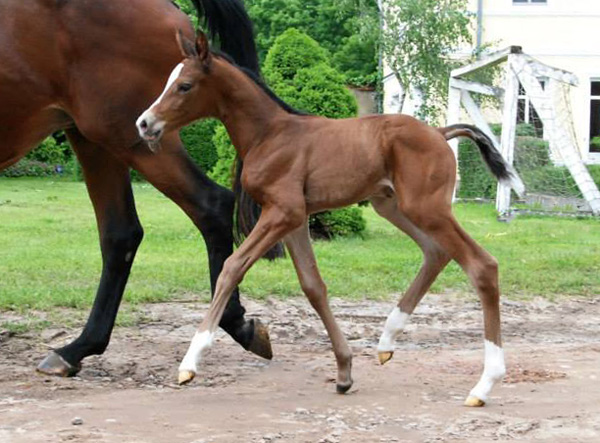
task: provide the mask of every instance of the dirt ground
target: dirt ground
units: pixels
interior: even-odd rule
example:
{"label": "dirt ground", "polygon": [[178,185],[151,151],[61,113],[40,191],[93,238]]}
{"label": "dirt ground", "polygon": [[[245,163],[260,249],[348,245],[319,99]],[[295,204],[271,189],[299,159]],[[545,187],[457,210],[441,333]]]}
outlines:
{"label": "dirt ground", "polygon": [[178,364],[207,306],[199,303],[171,303],[143,306],[147,320],[140,326],[117,329],[104,356],[88,358],[78,378],[61,379],[38,375],[33,370],[49,349],[71,339],[77,330],[52,329],[13,336],[0,332],[0,442],[184,442],[188,443],[357,442],[509,441],[600,442],[600,299],[551,302],[541,300],[503,303],[504,338],[509,376],[495,391],[486,408],[472,409],[461,406],[465,396],[478,379],[483,363],[481,312],[475,300],[452,296],[428,296],[418,309],[400,342],[393,360],[383,367],[378,364],[375,349],[381,328],[394,303],[332,301],[333,308],[354,350],[354,388],[345,396],[335,394],[335,364],[324,329],[303,298],[287,301],[247,302],[248,312],[269,323],[275,356],[271,363],[245,352],[222,333],[203,364],[201,375],[189,386],[181,388],[174,384]]}

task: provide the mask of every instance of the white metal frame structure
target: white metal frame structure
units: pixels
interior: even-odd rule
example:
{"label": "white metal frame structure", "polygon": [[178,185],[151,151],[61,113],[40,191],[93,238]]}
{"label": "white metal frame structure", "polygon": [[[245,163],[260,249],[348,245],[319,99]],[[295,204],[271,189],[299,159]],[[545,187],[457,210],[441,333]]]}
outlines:
{"label": "white metal frame structure", "polygon": [[[519,84],[521,84],[543,123],[550,145],[550,155],[553,160],[567,167],[594,215],[600,215],[600,192],[585,165],[575,134],[568,90],[572,86],[578,86],[578,81],[575,75],[569,72],[548,66],[525,54],[519,46],[511,46],[451,72],[447,113],[447,125],[459,123],[461,104],[475,124],[491,138],[508,163],[513,165]],[[471,96],[471,92],[495,96],[503,100],[502,130],[500,143],[492,132],[479,107]],[[496,65],[506,61],[504,88],[498,88],[483,84],[464,80],[462,77],[484,68]],[[510,188],[503,184],[498,184],[496,207],[500,217],[508,216],[510,211]],[[458,141],[451,141],[451,146],[458,159]],[[546,87],[541,87],[540,78],[544,79]]]}

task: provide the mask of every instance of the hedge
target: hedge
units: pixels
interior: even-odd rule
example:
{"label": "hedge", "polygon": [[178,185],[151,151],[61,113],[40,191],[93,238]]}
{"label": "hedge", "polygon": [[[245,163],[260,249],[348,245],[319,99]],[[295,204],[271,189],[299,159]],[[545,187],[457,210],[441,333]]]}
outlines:
{"label": "hedge", "polygon": [[[525,184],[527,192],[538,193],[550,193],[562,196],[582,197],[572,176],[566,167],[556,166],[551,162],[548,142],[540,138],[535,137],[535,128],[531,125],[522,124],[517,126],[517,135],[515,145],[515,152],[514,165]],[[470,141],[462,141],[459,145],[459,165],[461,181],[458,193],[458,198],[473,199],[471,198],[496,199],[497,181],[488,170],[481,157],[478,148]],[[600,165],[589,165],[588,169],[597,185],[600,185]],[[501,131],[500,125],[491,125],[493,131],[497,136]]]}

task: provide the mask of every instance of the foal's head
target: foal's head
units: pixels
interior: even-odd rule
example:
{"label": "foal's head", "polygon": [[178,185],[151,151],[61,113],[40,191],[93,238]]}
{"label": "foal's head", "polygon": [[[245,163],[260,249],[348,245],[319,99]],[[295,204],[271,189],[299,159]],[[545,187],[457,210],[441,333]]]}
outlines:
{"label": "foal's head", "polygon": [[199,31],[195,42],[188,40],[180,30],[177,34],[177,41],[185,59],[172,71],[164,90],[157,100],[139,117],[136,123],[140,136],[150,143],[157,143],[164,133],[176,130],[189,123],[203,117],[212,116],[216,105],[214,93],[216,88],[211,87],[211,72],[213,68],[213,57],[206,35]]}

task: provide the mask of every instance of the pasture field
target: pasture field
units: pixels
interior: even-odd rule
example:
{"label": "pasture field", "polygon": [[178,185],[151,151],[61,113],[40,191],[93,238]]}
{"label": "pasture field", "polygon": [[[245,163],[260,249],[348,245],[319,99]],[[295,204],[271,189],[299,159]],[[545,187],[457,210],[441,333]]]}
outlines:
{"label": "pasture field", "polygon": [[134,184],[138,210],[147,235],[135,263],[117,328],[106,354],[85,359],[79,376],[67,379],[36,375],[33,370],[50,349],[60,347],[76,338],[92,302],[100,271],[100,258],[93,212],[82,183],[31,179],[0,179],[0,441],[23,443],[56,441],[111,442],[252,443],[468,441],[500,441],[597,442],[600,438],[600,392],[596,388],[599,362],[600,266],[598,261],[600,240],[598,220],[524,217],[507,224],[497,222],[492,205],[457,204],[456,214],[467,230],[498,258],[501,266],[503,327],[508,373],[484,409],[463,408],[462,401],[482,372],[482,311],[458,266],[449,266],[414,314],[392,360],[381,368],[376,357],[377,340],[393,301],[417,273],[422,257],[413,242],[367,208],[368,227],[366,237],[314,243],[323,273],[333,295],[332,308],[354,352],[354,386],[346,396],[337,395],[334,388],[335,362],[322,324],[300,293],[289,259],[258,263],[241,285],[248,313],[269,325],[275,357],[270,363],[244,351],[221,331],[191,386],[175,386],[177,367],[206,308],[209,295],[205,251],[200,235],[179,209],[147,184]]}
{"label": "pasture field", "polygon": [[[94,213],[83,183],[43,179],[0,179],[0,310],[47,309],[53,307],[87,308],[91,305],[99,279],[101,264]],[[600,221],[592,219],[572,219],[541,217],[518,217],[510,223],[497,222],[492,205],[458,204],[455,209],[456,215],[469,233],[497,258],[500,264],[501,286],[504,298],[519,299],[541,296],[551,299],[564,295],[588,296],[600,293]],[[134,189],[138,211],[145,230],[145,238],[138,252],[126,292],[125,298],[129,305],[185,298],[207,300],[210,295],[205,247],[200,234],[180,209],[148,184],[136,183]],[[352,299],[377,299],[404,291],[417,273],[421,263],[421,253],[415,243],[379,216],[370,208],[364,210],[368,223],[365,237],[315,242],[316,255],[331,296]],[[301,294],[290,260],[286,259],[272,263],[262,260],[249,273],[241,286],[244,296],[260,299],[271,295],[284,297]],[[442,274],[430,292],[472,292],[466,278],[454,262]]]}

